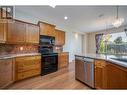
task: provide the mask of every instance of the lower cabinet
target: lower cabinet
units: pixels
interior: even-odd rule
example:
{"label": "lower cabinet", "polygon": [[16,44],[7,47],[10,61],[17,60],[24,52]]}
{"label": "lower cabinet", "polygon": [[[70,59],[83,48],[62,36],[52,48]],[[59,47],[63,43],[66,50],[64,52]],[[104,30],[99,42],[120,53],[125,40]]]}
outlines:
{"label": "lower cabinet", "polygon": [[107,65],[105,61],[101,60],[95,60],[95,88],[102,89],[106,88],[107,84],[107,83],[106,76],[107,78],[106,73],[106,65]]}
{"label": "lower cabinet", "polygon": [[58,54],[58,68],[60,69],[68,66],[69,62],[69,53],[67,52],[62,52]]}
{"label": "lower cabinet", "polygon": [[14,63],[13,59],[1,59],[0,62],[0,88],[4,88],[10,84],[14,82]]}
{"label": "lower cabinet", "polygon": [[95,60],[95,88],[100,89],[127,89],[127,69],[123,67],[117,65],[113,63],[108,62],[101,60]]}
{"label": "lower cabinet", "polygon": [[25,57],[19,57],[15,59],[15,79],[16,81],[31,77],[33,76],[40,75],[41,71],[41,56],[29,56]]}
{"label": "lower cabinet", "polygon": [[114,65],[116,64],[109,63],[107,66],[107,88],[110,89],[127,89],[127,68],[125,68],[120,66]]}

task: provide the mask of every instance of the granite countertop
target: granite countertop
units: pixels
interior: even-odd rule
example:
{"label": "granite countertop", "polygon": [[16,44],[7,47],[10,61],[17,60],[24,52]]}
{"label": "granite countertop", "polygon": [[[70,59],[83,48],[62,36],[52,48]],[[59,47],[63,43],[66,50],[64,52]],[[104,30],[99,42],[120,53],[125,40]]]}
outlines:
{"label": "granite countertop", "polygon": [[27,56],[40,55],[42,54],[38,53],[26,53],[24,54],[10,54],[4,55],[0,55],[0,59],[6,59],[18,57]]}
{"label": "granite countertop", "polygon": [[120,66],[125,67],[127,68],[127,62],[120,61],[113,59],[110,58],[123,58],[127,59],[127,56],[117,55],[111,55],[97,54],[75,54],[75,56],[84,57],[89,57],[95,59],[99,59],[103,60],[108,61],[115,64]]}

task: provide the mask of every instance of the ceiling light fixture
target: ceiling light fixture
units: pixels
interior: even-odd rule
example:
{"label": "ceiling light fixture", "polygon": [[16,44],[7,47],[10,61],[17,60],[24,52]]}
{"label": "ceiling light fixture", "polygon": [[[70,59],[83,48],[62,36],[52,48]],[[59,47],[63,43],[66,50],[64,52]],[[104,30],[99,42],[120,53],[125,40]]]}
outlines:
{"label": "ceiling light fixture", "polygon": [[117,13],[115,21],[112,23],[113,26],[117,28],[123,24],[124,20],[124,18],[120,18],[118,17],[119,13],[118,15],[119,10],[118,9],[119,7],[117,5],[116,9],[117,7]]}
{"label": "ceiling light fixture", "polygon": [[66,20],[69,18],[66,16],[63,18]]}
{"label": "ceiling light fixture", "polygon": [[55,5],[49,5],[50,7],[55,8],[57,6]]}

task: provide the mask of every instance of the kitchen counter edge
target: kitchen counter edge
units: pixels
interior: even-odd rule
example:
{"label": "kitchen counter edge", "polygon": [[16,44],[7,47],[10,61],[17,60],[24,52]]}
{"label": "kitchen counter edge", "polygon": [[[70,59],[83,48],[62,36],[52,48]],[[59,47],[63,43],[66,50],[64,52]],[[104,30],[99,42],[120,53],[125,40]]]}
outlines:
{"label": "kitchen counter edge", "polygon": [[97,60],[102,60],[113,63],[114,64],[121,66],[125,68],[127,68],[127,62],[124,62],[111,59],[110,56],[106,55],[93,54],[91,55],[85,55],[75,54],[75,56],[82,57],[86,57],[91,58]]}

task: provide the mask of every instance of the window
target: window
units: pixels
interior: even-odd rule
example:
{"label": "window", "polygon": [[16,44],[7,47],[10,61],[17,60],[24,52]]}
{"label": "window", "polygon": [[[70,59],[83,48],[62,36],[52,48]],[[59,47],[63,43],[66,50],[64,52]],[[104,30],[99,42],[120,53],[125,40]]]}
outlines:
{"label": "window", "polygon": [[114,33],[105,35],[101,34],[97,34],[96,37],[96,53],[100,53],[115,54],[127,54],[127,34],[124,32],[120,32],[118,33]]}

